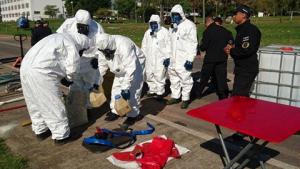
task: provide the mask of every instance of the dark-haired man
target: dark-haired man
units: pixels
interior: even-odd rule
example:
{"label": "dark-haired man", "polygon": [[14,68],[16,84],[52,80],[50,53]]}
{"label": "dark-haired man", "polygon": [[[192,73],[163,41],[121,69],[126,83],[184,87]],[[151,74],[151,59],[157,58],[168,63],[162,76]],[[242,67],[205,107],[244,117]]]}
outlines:
{"label": "dark-haired man", "polygon": [[215,17],[214,20],[215,24],[220,25],[218,26],[222,26],[223,22],[222,18],[218,17]]}
{"label": "dark-haired man", "polygon": [[[233,87],[232,96],[244,96],[249,97],[250,93],[251,87],[258,73],[258,65],[257,52],[260,45],[261,33],[259,29],[254,25],[250,23],[251,10],[248,6],[242,5],[237,7],[233,17],[234,22],[239,26],[235,27],[237,32],[234,45],[227,45],[224,49],[226,53],[231,55],[234,60],[235,65],[234,74],[235,74]],[[241,141],[245,135],[241,133],[236,133],[231,136],[236,141]]]}
{"label": "dark-haired man", "polygon": [[226,53],[231,55],[234,60],[235,66],[234,72],[235,74],[232,95],[245,96],[249,96],[251,87],[258,73],[258,65],[257,52],[260,45],[261,33],[259,29],[254,25],[250,23],[251,10],[248,6],[242,5],[236,8],[233,18],[234,22],[238,25],[236,28],[237,34],[235,40],[235,45],[229,45],[224,49]]}
{"label": "dark-haired man", "polygon": [[48,27],[44,27],[44,22],[40,21],[42,20],[37,20],[35,23],[35,27],[33,28],[31,32],[32,32],[31,41],[31,46],[33,46],[39,41],[45,37],[51,34],[52,34],[52,32],[50,28]]}
{"label": "dark-haired man", "polygon": [[201,40],[200,50],[206,52],[201,72],[201,76],[200,81],[199,88],[198,92],[201,98],[204,89],[207,84],[210,77],[215,80],[217,90],[217,94],[220,100],[228,97],[227,74],[227,55],[223,50],[226,45],[233,42],[233,37],[230,31],[219,25],[217,25],[212,17],[207,17],[205,20],[205,25],[206,29],[203,33],[202,42]]}

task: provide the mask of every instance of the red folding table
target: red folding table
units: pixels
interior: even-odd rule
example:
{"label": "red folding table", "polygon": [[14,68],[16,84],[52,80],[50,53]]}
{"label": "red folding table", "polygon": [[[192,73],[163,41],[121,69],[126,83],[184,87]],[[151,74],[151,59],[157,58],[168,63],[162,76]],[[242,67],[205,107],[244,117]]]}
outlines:
{"label": "red folding table", "polygon": [[[195,118],[204,120],[215,124],[216,129],[225,155],[225,169],[232,168],[235,163],[247,154],[247,158],[237,167],[242,168],[246,166],[250,159],[260,152],[268,143],[268,142],[279,143],[283,141],[298,131],[300,131],[300,108],[279,104],[247,97],[235,96],[227,99],[221,100],[192,110],[186,113]],[[231,160],[230,160],[226,146],[225,146],[223,137],[220,126],[234,130],[247,135],[250,139],[250,142]],[[261,139],[263,143],[257,146],[254,145]],[[263,162],[260,161],[261,168],[265,168]]]}

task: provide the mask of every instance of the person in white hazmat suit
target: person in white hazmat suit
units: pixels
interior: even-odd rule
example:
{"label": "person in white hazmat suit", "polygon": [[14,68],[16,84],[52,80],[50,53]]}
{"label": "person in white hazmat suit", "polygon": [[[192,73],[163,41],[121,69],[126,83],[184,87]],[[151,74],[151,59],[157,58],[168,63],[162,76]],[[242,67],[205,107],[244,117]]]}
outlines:
{"label": "person in white hazmat suit", "polygon": [[151,15],[149,22],[149,29],[145,33],[142,42],[142,46],[141,48],[144,53],[146,58],[145,69],[146,81],[149,87],[148,96],[156,96],[157,99],[162,99],[165,91],[166,72],[168,67],[170,63],[171,51],[171,44],[169,33],[167,29],[161,26],[161,21],[159,15]]}
{"label": "person in white hazmat suit", "polygon": [[193,62],[196,55],[197,49],[197,38],[196,25],[192,22],[186,18],[181,5],[176,4],[171,10],[171,26],[170,30],[172,54],[170,61],[170,65],[168,71],[169,76],[171,84],[170,89],[171,87],[171,99],[167,101],[167,105],[175,104],[180,102],[180,95],[182,101],[181,108],[184,109],[188,107],[190,98],[190,94],[193,84],[193,80],[191,76],[193,66]]}
{"label": "person in white hazmat suit", "polygon": [[85,10],[80,9],[76,12],[75,17],[67,19],[64,22],[57,30],[58,33],[68,33],[73,34],[71,33],[77,32],[86,35],[90,40],[90,44],[89,49],[83,51],[82,55],[80,59],[80,71],[79,76],[74,79],[74,82],[71,87],[71,91],[81,91],[85,93],[86,99],[84,105],[85,105],[84,109],[90,108],[90,105],[88,97],[88,92],[93,88],[98,89],[99,85],[100,75],[98,69],[98,62],[95,56],[95,51],[98,51],[95,47],[95,38],[96,34],[100,34],[104,33],[104,30],[100,24],[93,20],[92,20],[89,12]]}
{"label": "person in white hazmat suit", "polygon": [[80,34],[63,34],[57,33],[48,36],[40,41],[28,51],[23,60],[20,70],[20,75],[23,93],[24,95],[27,107],[32,123],[32,129],[39,139],[44,139],[52,134],[52,138],[56,144],[64,143],[71,138],[66,109],[62,99],[62,93],[59,89],[59,84],[61,83],[67,86],[71,84],[73,79],[79,70],[79,51],[89,46],[88,38],[84,35]]}
{"label": "person in white hazmat suit", "polygon": [[99,68],[101,76],[105,75],[108,69],[115,74],[111,94],[111,100],[110,104],[111,112],[107,113],[106,121],[113,121],[119,118],[119,116],[114,108],[115,98],[116,95],[121,95],[125,100],[129,100],[129,102],[132,108],[132,111],[128,113],[126,119],[121,126],[121,127],[125,129],[129,126],[134,124],[141,116],[139,116],[140,112],[140,99],[143,83],[143,64],[144,58],[143,53],[129,38],[119,35],[114,35],[102,34],[96,36],[96,43],[99,53],[103,53],[98,55]]}

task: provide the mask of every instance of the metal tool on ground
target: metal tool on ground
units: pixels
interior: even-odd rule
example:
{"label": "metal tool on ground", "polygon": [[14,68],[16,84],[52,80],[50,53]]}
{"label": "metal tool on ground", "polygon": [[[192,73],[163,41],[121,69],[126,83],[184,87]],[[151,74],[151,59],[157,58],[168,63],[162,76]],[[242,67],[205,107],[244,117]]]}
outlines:
{"label": "metal tool on ground", "polygon": [[13,67],[19,67],[21,66],[21,62],[24,56],[23,43],[23,41],[27,40],[27,35],[25,34],[15,34],[14,36],[14,40],[19,41],[20,43],[20,49],[21,55],[17,57],[16,61],[13,63]]}
{"label": "metal tool on ground", "polygon": [[2,57],[0,58],[0,62],[3,64],[13,62],[18,58],[15,56],[10,56],[8,57]]}
{"label": "metal tool on ground", "polygon": [[5,88],[5,92],[8,93],[9,93],[21,90],[21,82],[8,82],[10,83],[6,84]]}
{"label": "metal tool on ground", "polygon": [[4,105],[5,104],[11,103],[19,101],[24,100],[24,99],[23,95],[22,97],[20,97],[9,100],[1,102],[0,101],[0,106]]}
{"label": "metal tool on ground", "polygon": [[1,74],[0,77],[0,84],[4,84],[9,82],[18,81],[20,80],[20,78],[19,74],[14,72],[10,72],[10,73]]}
{"label": "metal tool on ground", "polygon": [[29,119],[22,121],[21,125],[23,126],[21,127],[24,127],[32,124],[32,121]]}

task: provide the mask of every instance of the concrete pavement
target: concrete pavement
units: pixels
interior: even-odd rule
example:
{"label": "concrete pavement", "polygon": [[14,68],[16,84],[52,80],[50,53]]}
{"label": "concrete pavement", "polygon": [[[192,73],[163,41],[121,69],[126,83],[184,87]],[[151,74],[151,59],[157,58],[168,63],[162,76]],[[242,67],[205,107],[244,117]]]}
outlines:
{"label": "concrete pavement", "polygon": [[[145,122],[150,120],[156,127],[156,131],[154,135],[164,134],[173,139],[179,144],[188,148],[193,151],[185,155],[182,159],[171,161],[165,168],[193,168],[222,168],[222,162],[219,156],[222,152],[218,143],[217,145],[215,140],[216,134],[215,127],[211,124],[191,118],[185,114],[186,110],[180,109],[180,105],[167,106],[163,103],[150,98],[143,98],[142,103],[142,113],[145,115],[150,114],[150,116],[146,117],[134,126],[135,129],[141,129],[145,127]],[[117,150],[111,150],[104,153],[98,154],[93,153],[81,146],[83,137],[92,136],[96,126],[111,128],[116,128],[123,119],[110,123],[105,122],[103,114],[108,111],[108,105],[107,105],[89,112],[90,123],[75,130],[83,135],[81,138],[69,144],[59,147],[55,146],[50,138],[38,143],[30,127],[22,127],[19,125],[7,134],[6,142],[13,152],[20,154],[29,160],[29,164],[31,168],[115,168],[105,158]],[[267,160],[268,168],[300,168],[300,135],[294,135],[281,144],[269,144],[267,149],[263,153]],[[12,111],[4,112],[0,112],[0,127],[14,123],[20,124],[29,117],[26,108],[22,108]],[[0,36],[0,57],[18,54],[17,48],[17,43],[9,38]],[[216,94],[211,94],[199,100],[194,100],[191,104],[188,110],[207,104],[217,100]],[[198,58],[195,62],[195,73],[200,71],[201,60]],[[233,65],[231,60],[228,65],[229,69],[228,79],[233,79],[232,71]],[[25,104],[22,102],[18,102],[12,104],[6,105],[0,109],[16,105]],[[138,137],[138,143],[150,138],[151,136]],[[5,65],[0,65],[0,73],[7,69],[7,64]],[[229,136],[233,131],[224,129],[225,136]],[[255,163],[247,167],[258,168],[260,167]],[[1,97],[0,101],[9,99],[9,97]],[[25,42],[25,48],[29,48],[28,42]],[[228,83],[231,87],[232,82]],[[235,148],[232,148],[233,153]]]}

